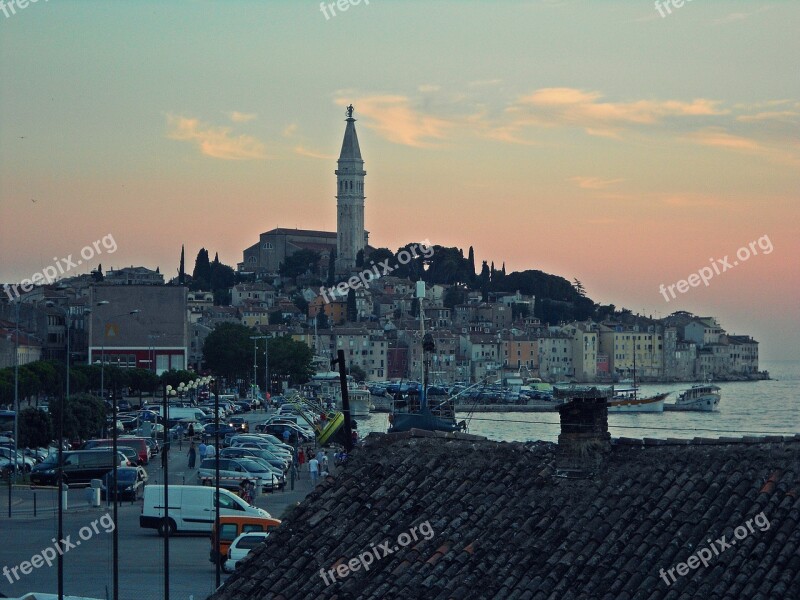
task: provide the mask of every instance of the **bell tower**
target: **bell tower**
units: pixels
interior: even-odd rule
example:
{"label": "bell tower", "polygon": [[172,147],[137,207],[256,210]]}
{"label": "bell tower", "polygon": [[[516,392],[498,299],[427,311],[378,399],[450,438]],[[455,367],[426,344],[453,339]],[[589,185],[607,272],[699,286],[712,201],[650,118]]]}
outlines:
{"label": "bell tower", "polygon": [[347,119],[343,142],[335,173],[337,177],[337,250],[336,269],[337,273],[348,273],[355,270],[356,258],[359,251],[363,250],[366,244],[364,224],[364,178],[366,174],[355,127],[354,110],[352,104],[346,109]]}

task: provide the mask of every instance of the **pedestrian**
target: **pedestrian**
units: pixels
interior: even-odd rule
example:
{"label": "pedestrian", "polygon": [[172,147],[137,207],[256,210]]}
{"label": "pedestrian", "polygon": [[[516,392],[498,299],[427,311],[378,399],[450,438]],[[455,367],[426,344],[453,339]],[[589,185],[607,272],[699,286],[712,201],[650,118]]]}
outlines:
{"label": "pedestrian", "polygon": [[312,458],[309,462],[309,469],[311,480],[312,485],[314,486],[317,484],[317,480],[319,475],[319,463],[316,458]]}
{"label": "pedestrian", "polygon": [[327,452],[328,451],[324,451],[322,457],[321,468],[323,472],[327,472],[329,469],[329,458]]}
{"label": "pedestrian", "polygon": [[188,463],[188,468],[193,470],[195,466],[196,456],[196,451],[195,446],[193,441],[192,441],[189,448],[188,455],[189,462]]}
{"label": "pedestrian", "polygon": [[298,457],[298,462],[301,468],[305,461],[305,454],[302,448],[299,450]]}
{"label": "pedestrian", "polygon": [[190,423],[188,427],[188,434],[189,438],[193,440],[194,434],[194,427],[193,423]]}
{"label": "pedestrian", "polygon": [[290,432],[288,428],[288,427],[284,429],[283,435],[284,443],[288,444],[290,439]]}
{"label": "pedestrian", "polygon": [[205,460],[207,452],[207,445],[202,440],[198,448],[199,454],[199,458],[201,463]]}

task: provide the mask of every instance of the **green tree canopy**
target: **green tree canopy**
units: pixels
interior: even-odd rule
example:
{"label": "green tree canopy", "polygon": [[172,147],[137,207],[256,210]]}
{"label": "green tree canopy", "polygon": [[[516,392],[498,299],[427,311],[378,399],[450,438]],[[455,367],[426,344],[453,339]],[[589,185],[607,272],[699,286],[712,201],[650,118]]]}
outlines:
{"label": "green tree canopy", "polygon": [[279,274],[285,277],[297,277],[308,272],[317,273],[320,256],[319,252],[307,249],[302,249],[287,257],[281,264],[279,270]]}
{"label": "green tree canopy", "polygon": [[51,419],[49,414],[36,408],[24,408],[20,411],[18,423],[19,425],[19,447],[31,448],[46,447],[53,438]]}
{"label": "green tree canopy", "polygon": [[314,372],[312,365],[313,354],[311,348],[303,342],[294,340],[289,336],[268,339],[268,347],[269,367],[271,378],[286,381],[292,386],[305,383],[310,379]]}
{"label": "green tree canopy", "polygon": [[252,349],[252,342],[249,337],[255,333],[245,326],[234,323],[221,323],[207,336],[203,348],[203,355],[205,363],[210,370],[216,374],[221,375],[229,381],[234,381],[239,378],[244,378],[248,376]]}

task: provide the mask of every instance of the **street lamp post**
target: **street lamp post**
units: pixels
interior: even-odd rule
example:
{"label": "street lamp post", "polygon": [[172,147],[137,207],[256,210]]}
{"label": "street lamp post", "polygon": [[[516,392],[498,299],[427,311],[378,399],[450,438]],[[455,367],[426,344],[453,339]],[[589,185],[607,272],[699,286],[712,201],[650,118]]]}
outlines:
{"label": "street lamp post", "polygon": [[[15,364],[14,391],[14,409],[15,413],[14,420],[14,481],[17,482],[18,476],[18,453],[19,405],[19,331],[20,309],[21,298],[17,296],[15,307]],[[11,516],[10,502],[9,504],[9,516]]]}
{"label": "street lamp post", "polygon": [[257,348],[258,340],[263,339],[267,340],[267,336],[249,336],[254,342],[254,361],[253,366],[254,370],[253,389],[252,388],[253,399],[257,399],[257,392],[258,388],[257,379]]}

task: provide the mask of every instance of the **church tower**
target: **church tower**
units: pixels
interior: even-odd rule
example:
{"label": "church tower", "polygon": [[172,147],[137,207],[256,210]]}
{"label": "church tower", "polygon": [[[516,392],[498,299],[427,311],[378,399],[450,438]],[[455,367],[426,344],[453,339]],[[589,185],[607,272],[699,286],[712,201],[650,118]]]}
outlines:
{"label": "church tower", "polygon": [[357,254],[366,246],[366,235],[364,227],[364,178],[367,172],[363,170],[364,163],[362,159],[353,116],[353,108],[352,103],[347,109],[346,129],[336,171],[337,181],[337,250],[336,271],[342,275],[355,270]]}

